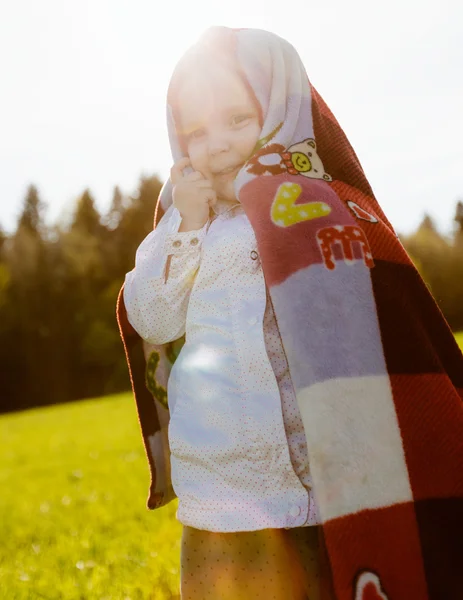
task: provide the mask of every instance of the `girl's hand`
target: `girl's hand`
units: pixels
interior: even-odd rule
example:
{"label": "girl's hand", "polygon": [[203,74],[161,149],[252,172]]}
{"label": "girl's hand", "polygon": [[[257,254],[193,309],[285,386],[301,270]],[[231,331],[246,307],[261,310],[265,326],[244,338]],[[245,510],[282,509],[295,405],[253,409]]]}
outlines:
{"label": "girl's hand", "polygon": [[193,230],[202,228],[208,220],[210,207],[214,206],[217,200],[215,192],[210,181],[204,178],[200,172],[196,171],[184,176],[182,172],[186,167],[191,165],[189,158],[184,158],[175,163],[171,170],[170,176],[173,187],[173,204],[179,211],[182,217],[181,231]]}

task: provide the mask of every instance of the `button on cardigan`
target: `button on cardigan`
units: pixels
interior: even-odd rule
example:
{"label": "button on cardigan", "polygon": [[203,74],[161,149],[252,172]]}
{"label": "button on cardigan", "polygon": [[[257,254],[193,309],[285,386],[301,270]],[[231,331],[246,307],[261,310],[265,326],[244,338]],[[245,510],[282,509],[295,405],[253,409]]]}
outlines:
{"label": "button on cardigan", "polygon": [[200,230],[178,233],[181,217],[176,207],[170,206],[154,231],[147,236],[137,250],[134,270],[125,276],[124,299],[129,321],[142,338],[152,344],[164,344],[185,335],[185,343],[172,368],[167,387],[170,418],[168,433],[171,461],[172,484],[178,499],[177,519],[184,525],[216,532],[248,531],[266,528],[288,528],[321,524],[313,495],[304,430],[272,306],[266,287],[254,233],[241,205],[219,202],[214,209],[216,214]]}

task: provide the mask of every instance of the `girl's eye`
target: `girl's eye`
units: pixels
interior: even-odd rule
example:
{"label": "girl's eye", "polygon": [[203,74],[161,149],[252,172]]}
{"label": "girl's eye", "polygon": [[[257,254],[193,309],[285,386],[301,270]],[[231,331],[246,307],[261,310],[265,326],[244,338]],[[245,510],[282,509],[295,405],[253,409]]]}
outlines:
{"label": "girl's eye", "polygon": [[204,128],[200,128],[196,130],[195,130],[188,134],[187,138],[190,139],[197,139],[201,138],[204,134],[205,132]]}
{"label": "girl's eye", "polygon": [[246,121],[250,119],[250,116],[248,115],[236,115],[232,117],[231,122],[232,125],[237,125],[241,124]]}

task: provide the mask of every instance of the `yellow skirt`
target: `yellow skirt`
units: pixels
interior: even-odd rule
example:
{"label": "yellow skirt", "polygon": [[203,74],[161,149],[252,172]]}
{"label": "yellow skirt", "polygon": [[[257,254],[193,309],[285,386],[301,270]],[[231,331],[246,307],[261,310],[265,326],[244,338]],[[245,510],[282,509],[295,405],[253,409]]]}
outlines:
{"label": "yellow skirt", "polygon": [[216,533],[184,526],[182,531],[181,552],[181,600],[335,600],[330,571],[321,527],[314,526],[285,529],[266,529],[248,532]]}

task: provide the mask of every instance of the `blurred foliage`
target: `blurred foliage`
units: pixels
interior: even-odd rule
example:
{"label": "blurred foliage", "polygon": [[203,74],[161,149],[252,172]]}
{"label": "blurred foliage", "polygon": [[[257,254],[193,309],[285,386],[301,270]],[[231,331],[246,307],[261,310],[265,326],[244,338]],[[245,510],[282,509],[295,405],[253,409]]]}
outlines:
{"label": "blurred foliage", "polygon": [[104,395],[130,389],[127,365],[116,322],[116,301],[126,273],[133,268],[136,248],[152,229],[155,204],[161,188],[161,181],[155,176],[141,178],[136,194],[124,197],[119,188],[115,188],[112,202],[107,214],[100,216],[90,190],[86,190],[76,199],[74,212],[68,222],[47,226],[44,217],[46,207],[34,186],[29,186],[15,232],[9,236],[0,229],[0,384],[0,412],[4,412]]}
{"label": "blurred foliage", "polygon": [[402,238],[403,244],[430,290],[451,327],[454,331],[463,330],[463,202],[459,201],[456,206],[455,221],[455,228],[451,236],[444,236],[439,233],[431,217],[426,214],[417,231],[410,235]]}
{"label": "blurred foliage", "polygon": [[[8,236],[0,227],[0,384],[0,412],[4,412],[120,392],[130,389],[127,365],[117,326],[115,311],[117,296],[126,275],[134,266],[135,252],[140,243],[152,229],[155,205],[162,184],[156,176],[140,178],[135,195],[124,196],[119,188],[115,186],[111,204],[106,214],[99,213],[90,190],[86,189],[76,200],[73,213],[67,222],[46,226],[44,215],[47,207],[33,184],[27,191],[15,232]],[[400,238],[454,331],[463,330],[463,202],[457,202],[454,231],[447,237],[439,233],[430,217],[426,216],[415,233]]]}

